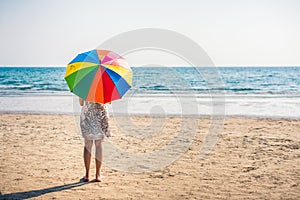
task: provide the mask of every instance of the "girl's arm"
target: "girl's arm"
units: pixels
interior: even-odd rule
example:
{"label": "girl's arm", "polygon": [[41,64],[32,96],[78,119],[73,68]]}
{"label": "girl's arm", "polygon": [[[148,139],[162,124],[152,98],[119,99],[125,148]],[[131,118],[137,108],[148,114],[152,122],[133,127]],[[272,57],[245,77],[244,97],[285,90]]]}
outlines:
{"label": "girl's arm", "polygon": [[84,104],[84,100],[81,98],[79,98],[79,103],[82,107]]}

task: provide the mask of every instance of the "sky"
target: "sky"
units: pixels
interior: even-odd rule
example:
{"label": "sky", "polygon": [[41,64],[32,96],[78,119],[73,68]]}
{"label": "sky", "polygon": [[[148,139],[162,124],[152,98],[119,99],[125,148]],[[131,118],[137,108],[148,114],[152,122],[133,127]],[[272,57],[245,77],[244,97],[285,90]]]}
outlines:
{"label": "sky", "polygon": [[[0,66],[66,66],[78,53],[90,50],[116,35],[129,31],[142,28],[157,28],[171,30],[187,36],[201,46],[217,66],[300,66],[300,1],[296,0],[174,0],[153,0],[149,1],[135,0],[117,0],[111,1],[103,0],[0,0]],[[131,65],[163,64],[184,65],[180,59],[157,52],[141,52],[127,55]]]}

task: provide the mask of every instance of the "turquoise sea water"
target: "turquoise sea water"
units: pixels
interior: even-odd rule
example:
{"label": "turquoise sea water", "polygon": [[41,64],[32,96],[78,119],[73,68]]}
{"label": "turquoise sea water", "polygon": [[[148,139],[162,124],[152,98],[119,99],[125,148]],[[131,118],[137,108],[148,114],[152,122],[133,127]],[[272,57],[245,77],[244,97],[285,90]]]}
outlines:
{"label": "turquoise sea water", "polygon": [[[273,95],[300,96],[300,67],[227,67],[217,68],[223,85],[218,85],[209,89],[207,86],[207,80],[204,79],[205,75],[210,73],[211,68],[202,68],[199,70],[193,67],[170,67],[166,68],[160,67],[141,67],[143,68],[133,67],[134,74],[132,91],[140,95],[166,95],[174,93],[195,94],[208,94],[210,90],[219,91],[224,91],[228,95]],[[0,96],[40,95],[49,95],[53,94],[58,95],[70,95],[68,88],[64,80],[65,68],[61,67],[0,67]]]}

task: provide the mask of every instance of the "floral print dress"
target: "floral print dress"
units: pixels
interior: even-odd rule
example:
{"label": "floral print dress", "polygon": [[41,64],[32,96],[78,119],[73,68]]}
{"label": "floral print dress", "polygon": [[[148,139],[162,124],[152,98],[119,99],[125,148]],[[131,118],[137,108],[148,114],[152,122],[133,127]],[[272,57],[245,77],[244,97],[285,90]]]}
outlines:
{"label": "floral print dress", "polygon": [[82,135],[85,139],[91,140],[95,140],[102,139],[106,136],[107,137],[111,136],[110,135],[110,133],[108,121],[108,112],[107,108],[105,104],[96,103],[92,102],[84,102],[81,112],[80,120],[80,124]]}

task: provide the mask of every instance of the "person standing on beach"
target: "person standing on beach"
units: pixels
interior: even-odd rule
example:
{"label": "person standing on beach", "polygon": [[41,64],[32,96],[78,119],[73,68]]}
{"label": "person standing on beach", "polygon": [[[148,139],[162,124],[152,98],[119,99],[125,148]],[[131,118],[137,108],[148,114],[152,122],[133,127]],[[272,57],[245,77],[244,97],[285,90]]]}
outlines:
{"label": "person standing on beach", "polygon": [[89,173],[91,158],[91,152],[94,141],[95,145],[95,153],[96,173],[96,177],[95,182],[102,182],[101,174],[102,158],[103,157],[102,144],[104,137],[110,137],[110,131],[108,121],[108,112],[107,108],[105,104],[91,102],[87,102],[80,98],[79,97],[79,102],[82,107],[81,111],[80,120],[80,124],[82,135],[84,139],[84,150],[83,154],[86,173],[83,179],[86,183],[89,181]]}

